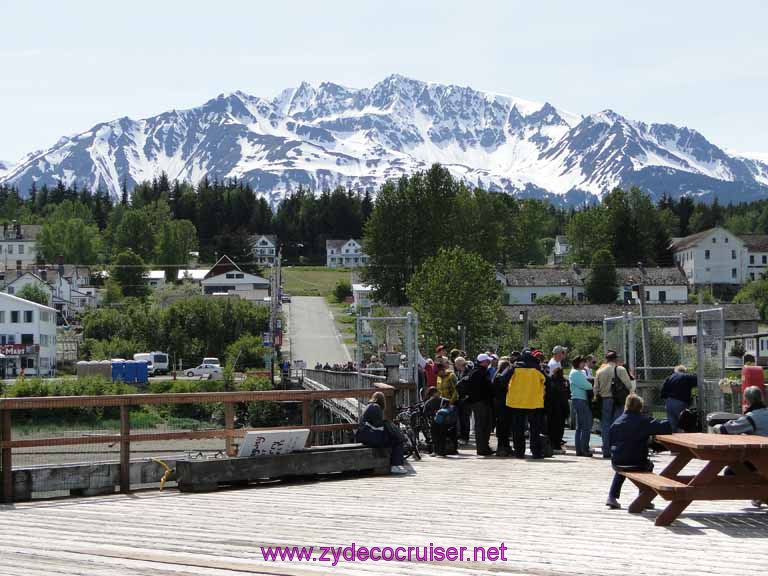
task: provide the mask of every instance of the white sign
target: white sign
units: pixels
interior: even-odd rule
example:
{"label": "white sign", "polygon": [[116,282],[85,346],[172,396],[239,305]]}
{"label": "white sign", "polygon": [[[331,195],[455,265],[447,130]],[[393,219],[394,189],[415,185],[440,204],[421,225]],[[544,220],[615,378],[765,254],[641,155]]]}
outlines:
{"label": "white sign", "polygon": [[309,429],[296,429],[294,430],[282,430],[251,432],[247,432],[241,445],[238,452],[238,457],[251,457],[272,455],[287,454],[304,448],[310,431]]}
{"label": "white sign", "polygon": [[303,360],[296,360],[294,364],[294,367],[299,370],[303,370],[306,369],[306,362]]}

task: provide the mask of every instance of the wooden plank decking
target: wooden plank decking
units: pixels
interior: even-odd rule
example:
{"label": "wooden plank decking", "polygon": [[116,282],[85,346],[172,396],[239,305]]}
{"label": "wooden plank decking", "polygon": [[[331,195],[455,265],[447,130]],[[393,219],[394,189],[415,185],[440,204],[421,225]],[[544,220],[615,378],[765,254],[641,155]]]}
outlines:
{"label": "wooden plank decking", "polygon": [[[752,508],[748,502],[695,502],[669,529],[653,526],[656,510],[633,516],[625,511],[637,490],[626,482],[622,499],[625,510],[610,511],[603,505],[612,473],[606,460],[563,456],[544,461],[483,459],[468,455],[449,459],[429,458],[414,464],[414,474],[403,477],[377,476],[271,485],[203,494],[181,494],[174,490],[141,492],[136,494],[36,502],[0,507],[0,572],[4,576],[104,575],[115,576],[305,574],[446,574],[625,575],[638,573],[660,575],[763,573],[768,559],[768,511]],[[434,544],[444,546],[508,546],[507,562],[483,563],[376,562],[329,564],[318,562],[264,562],[259,545],[348,545],[352,543],[370,546],[410,546]],[[656,467],[660,469],[669,458],[663,457]]]}

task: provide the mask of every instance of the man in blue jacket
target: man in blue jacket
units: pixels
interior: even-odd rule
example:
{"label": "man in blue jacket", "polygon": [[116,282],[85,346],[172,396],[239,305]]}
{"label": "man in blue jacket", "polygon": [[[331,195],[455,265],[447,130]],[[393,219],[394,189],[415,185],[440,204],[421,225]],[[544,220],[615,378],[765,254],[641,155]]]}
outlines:
{"label": "man in blue jacket", "polygon": [[[620,466],[622,470],[652,471],[653,465],[649,458],[648,449],[649,437],[660,434],[669,434],[674,432],[668,420],[659,421],[651,417],[642,414],[644,404],[642,398],[631,393],[626,399],[624,411],[611,426],[609,432],[612,464],[615,470]],[[609,508],[614,509],[621,508],[618,500],[625,477],[617,472],[614,476],[606,503]]]}

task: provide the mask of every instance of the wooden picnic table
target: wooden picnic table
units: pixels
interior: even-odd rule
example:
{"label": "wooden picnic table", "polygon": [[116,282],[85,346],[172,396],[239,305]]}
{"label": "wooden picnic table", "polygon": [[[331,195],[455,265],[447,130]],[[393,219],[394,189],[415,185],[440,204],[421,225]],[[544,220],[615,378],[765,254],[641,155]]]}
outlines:
{"label": "wooden picnic table", "polygon": [[[657,495],[670,502],[654,522],[658,526],[668,526],[695,500],[768,500],[768,437],[749,435],[728,435],[697,433],[680,433],[656,436],[657,440],[669,448],[676,455],[660,474],[649,472],[623,472],[641,491],[629,508],[629,512],[641,513]],[[692,477],[679,474],[692,459],[707,461],[706,465]],[[732,475],[718,475],[727,467],[732,471]]]}

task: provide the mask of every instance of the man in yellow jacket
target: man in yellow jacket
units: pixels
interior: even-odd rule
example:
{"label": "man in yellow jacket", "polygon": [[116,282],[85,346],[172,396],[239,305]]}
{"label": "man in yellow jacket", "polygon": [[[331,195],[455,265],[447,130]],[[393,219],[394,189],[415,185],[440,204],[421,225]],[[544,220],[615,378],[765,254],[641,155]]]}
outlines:
{"label": "man in yellow jacket", "polygon": [[534,459],[544,458],[543,447],[541,439],[545,421],[544,402],[546,379],[540,368],[540,363],[529,350],[525,350],[519,362],[515,364],[513,373],[509,381],[506,402],[511,422],[513,446],[516,458],[525,458],[525,436],[526,424],[530,425],[530,448]]}

